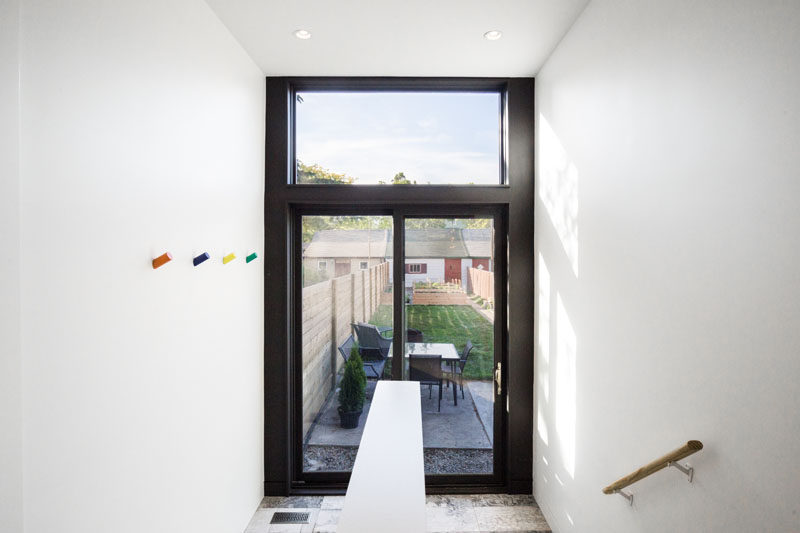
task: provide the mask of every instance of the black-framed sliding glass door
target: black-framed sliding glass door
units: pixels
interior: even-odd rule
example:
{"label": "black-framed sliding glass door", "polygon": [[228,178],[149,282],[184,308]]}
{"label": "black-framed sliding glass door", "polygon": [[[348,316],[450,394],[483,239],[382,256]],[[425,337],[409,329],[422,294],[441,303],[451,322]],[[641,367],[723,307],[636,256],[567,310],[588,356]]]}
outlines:
{"label": "black-framed sliding glass door", "polygon": [[[503,481],[504,442],[503,391],[493,379],[505,356],[503,312],[505,265],[499,253],[505,242],[503,209],[449,206],[450,215],[440,215],[442,208],[388,207],[370,214],[322,207],[304,206],[295,209],[295,291],[294,370],[295,469],[296,482],[317,487],[347,483],[377,384],[380,380],[401,379],[419,382],[427,486],[501,486]],[[360,415],[347,417],[351,397],[349,361],[357,356],[366,381]],[[397,261],[396,249],[403,250]]]}

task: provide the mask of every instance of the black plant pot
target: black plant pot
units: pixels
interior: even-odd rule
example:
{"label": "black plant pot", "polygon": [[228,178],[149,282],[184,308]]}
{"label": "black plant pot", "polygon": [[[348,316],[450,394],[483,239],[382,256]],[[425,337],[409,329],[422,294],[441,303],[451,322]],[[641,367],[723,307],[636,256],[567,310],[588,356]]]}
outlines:
{"label": "black plant pot", "polygon": [[353,411],[344,412],[340,406],[338,410],[340,417],[340,427],[347,429],[352,429],[358,427],[359,423],[359,420],[363,410]]}

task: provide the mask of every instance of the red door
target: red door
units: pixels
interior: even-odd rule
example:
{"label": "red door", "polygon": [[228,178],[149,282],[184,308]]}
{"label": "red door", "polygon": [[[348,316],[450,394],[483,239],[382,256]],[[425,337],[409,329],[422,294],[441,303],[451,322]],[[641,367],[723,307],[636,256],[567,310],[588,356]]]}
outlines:
{"label": "red door", "polygon": [[475,268],[479,268],[479,266],[483,266],[482,270],[489,271],[489,260],[488,258],[486,259],[472,259],[472,267]]}
{"label": "red door", "polygon": [[445,259],[445,281],[448,282],[461,283],[461,259]]}

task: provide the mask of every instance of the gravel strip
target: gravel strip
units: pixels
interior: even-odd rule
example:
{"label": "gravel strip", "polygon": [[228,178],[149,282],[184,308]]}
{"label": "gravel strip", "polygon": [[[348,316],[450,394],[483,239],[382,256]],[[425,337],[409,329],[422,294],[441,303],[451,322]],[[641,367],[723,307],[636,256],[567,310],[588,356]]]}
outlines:
{"label": "gravel strip", "polygon": [[[493,466],[492,450],[447,448],[425,448],[424,453],[425,473],[430,474],[458,474],[491,473]],[[340,446],[306,445],[304,456],[304,471],[350,471],[354,463],[357,451],[357,447]],[[387,456],[386,460],[390,462],[391,458]]]}

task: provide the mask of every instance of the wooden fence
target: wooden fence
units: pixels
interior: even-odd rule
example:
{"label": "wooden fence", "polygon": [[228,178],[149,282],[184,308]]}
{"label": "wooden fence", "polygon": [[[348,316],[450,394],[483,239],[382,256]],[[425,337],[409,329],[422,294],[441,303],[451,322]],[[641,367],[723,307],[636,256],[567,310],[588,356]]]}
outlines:
{"label": "wooden fence", "polygon": [[467,289],[468,293],[477,295],[494,305],[494,276],[493,272],[488,271],[476,268],[468,268],[468,285]]}
{"label": "wooden fence", "polygon": [[381,303],[383,294],[389,283],[389,263],[381,263],[373,267],[304,287],[302,294],[302,329],[303,433],[306,434],[329,393],[336,385],[336,375],[344,362],[337,347],[344,342],[351,333],[351,323],[358,321],[368,322]]}

